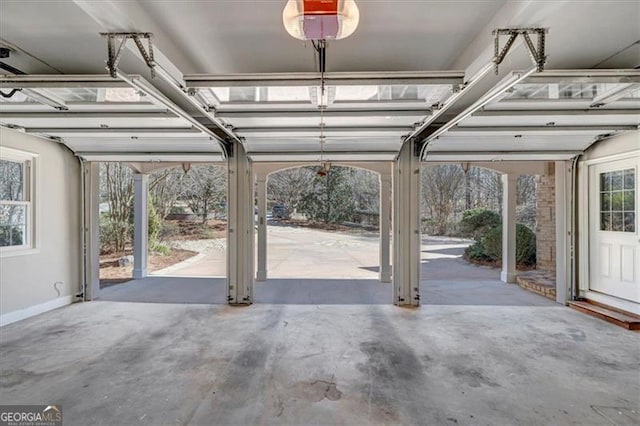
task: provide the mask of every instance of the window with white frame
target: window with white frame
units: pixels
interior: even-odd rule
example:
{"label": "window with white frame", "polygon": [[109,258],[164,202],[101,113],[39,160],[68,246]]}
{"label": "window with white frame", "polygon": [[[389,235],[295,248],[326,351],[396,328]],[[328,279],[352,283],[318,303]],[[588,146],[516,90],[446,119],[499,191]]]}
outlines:
{"label": "window with white frame", "polygon": [[33,247],[34,226],[33,197],[33,166],[35,156],[32,154],[2,147],[0,151],[0,249],[4,250],[11,249],[24,249]]}

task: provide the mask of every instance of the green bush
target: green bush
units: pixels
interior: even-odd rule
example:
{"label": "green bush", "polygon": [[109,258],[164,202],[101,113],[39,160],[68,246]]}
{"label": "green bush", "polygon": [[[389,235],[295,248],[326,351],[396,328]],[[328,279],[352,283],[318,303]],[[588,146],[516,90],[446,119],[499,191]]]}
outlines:
{"label": "green bush", "polygon": [[459,230],[462,236],[472,237],[477,240],[478,240],[491,229],[501,224],[501,216],[497,213],[488,209],[482,208],[476,208],[465,211],[460,222],[460,226]]}
{"label": "green bush", "polygon": [[[520,265],[535,265],[536,261],[536,237],[534,232],[523,224],[516,224],[516,263]],[[484,251],[484,255],[489,259],[495,261],[500,261],[502,254],[502,226],[497,226],[488,231],[481,241]]]}
{"label": "green bush", "polygon": [[477,241],[470,246],[466,248],[465,253],[466,257],[472,260],[481,261],[487,261],[491,260],[485,253],[485,249],[482,241]]}
{"label": "green bush", "polygon": [[170,214],[186,214],[187,212],[187,210],[182,206],[172,206],[170,209]]}
{"label": "green bush", "polygon": [[171,248],[168,246],[164,244],[157,241],[151,241],[150,246],[150,251],[164,256],[167,256],[171,254]]}

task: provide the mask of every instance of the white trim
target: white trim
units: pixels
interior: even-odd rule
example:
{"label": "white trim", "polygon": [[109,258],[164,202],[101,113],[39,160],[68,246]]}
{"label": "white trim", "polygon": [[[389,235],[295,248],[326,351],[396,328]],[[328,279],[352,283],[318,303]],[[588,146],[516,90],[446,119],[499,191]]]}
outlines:
{"label": "white trim", "polygon": [[634,150],[603,157],[596,158],[589,160],[582,161],[581,163],[588,165],[592,165],[597,164],[629,158],[640,155],[640,150]]}
{"label": "white trim", "polygon": [[602,293],[591,291],[581,291],[580,295],[587,299],[635,314],[640,315],[640,304],[629,301],[611,296]]}
{"label": "white trim", "polygon": [[2,204],[13,205],[22,205],[26,206],[26,220],[25,224],[26,232],[25,239],[27,243],[20,246],[12,246],[0,247],[0,257],[10,257],[24,255],[29,255],[39,251],[39,236],[40,216],[38,206],[37,197],[39,193],[39,154],[31,152],[0,146],[0,158],[9,161],[22,163],[24,168],[24,200],[18,201],[3,200]]}
{"label": "white trim", "polygon": [[72,303],[72,295],[57,298],[44,303],[32,306],[19,310],[0,315],[0,327],[22,320],[35,316],[48,311],[68,305]]}
{"label": "white trim", "polygon": [[579,212],[583,213],[578,215],[578,236],[579,256],[575,256],[578,262],[579,274],[578,287],[580,293],[589,289],[589,233],[589,180],[590,166],[581,161],[578,165],[578,182]]}
{"label": "white trim", "polygon": [[7,247],[3,247],[0,253],[0,259],[11,257],[37,254],[41,251],[39,248],[30,248],[22,246],[11,246]]}

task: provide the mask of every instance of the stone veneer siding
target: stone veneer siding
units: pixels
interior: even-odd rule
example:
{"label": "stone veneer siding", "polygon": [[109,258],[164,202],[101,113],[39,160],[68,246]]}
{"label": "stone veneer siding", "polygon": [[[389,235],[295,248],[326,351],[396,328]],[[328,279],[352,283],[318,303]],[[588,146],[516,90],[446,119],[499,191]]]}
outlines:
{"label": "stone veneer siding", "polygon": [[554,162],[549,162],[546,167],[546,173],[536,177],[536,247],[537,269],[555,271],[556,267],[556,257],[555,212],[555,171]]}

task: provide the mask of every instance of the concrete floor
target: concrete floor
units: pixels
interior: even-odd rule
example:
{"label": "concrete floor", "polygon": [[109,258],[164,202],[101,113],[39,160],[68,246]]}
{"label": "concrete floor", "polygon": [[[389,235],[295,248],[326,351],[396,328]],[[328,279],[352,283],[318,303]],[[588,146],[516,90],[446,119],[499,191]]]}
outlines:
{"label": "concrete floor", "polygon": [[256,285],[256,304],[249,307],[225,306],[224,279],[151,277],[103,289],[100,301],[71,305],[0,329],[0,404],[62,404],[65,425],[145,425],[360,424],[563,425],[640,425],[640,335],[579,313],[512,285],[497,281],[498,271],[466,264],[459,258],[463,242],[426,238],[422,256],[422,305],[419,309],[396,308],[390,304],[391,286],[371,278],[349,279],[274,278]]}
{"label": "concrete floor", "polygon": [[640,335],[562,307],[462,306],[424,306],[420,309],[403,309],[387,305],[287,305],[259,304],[241,309],[222,305],[197,305],[91,302],[65,307],[0,329],[0,399],[2,404],[62,404],[65,425],[264,424],[471,424],[491,425],[638,424],[640,408]]}

